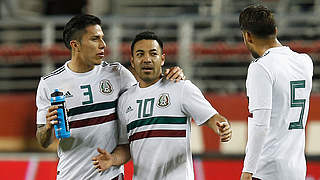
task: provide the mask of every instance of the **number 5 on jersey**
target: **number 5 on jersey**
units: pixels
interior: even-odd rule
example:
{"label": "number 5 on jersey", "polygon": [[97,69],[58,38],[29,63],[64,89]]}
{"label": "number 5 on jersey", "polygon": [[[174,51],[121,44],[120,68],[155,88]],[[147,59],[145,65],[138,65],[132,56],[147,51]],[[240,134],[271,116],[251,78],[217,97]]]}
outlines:
{"label": "number 5 on jersey", "polygon": [[305,80],[301,80],[299,81],[290,81],[291,97],[291,104],[290,104],[292,108],[297,107],[301,107],[300,115],[299,117],[299,121],[295,122],[291,122],[289,126],[289,130],[296,129],[303,129],[303,120],[305,108],[306,99],[296,99],[296,89],[299,88],[305,88]]}

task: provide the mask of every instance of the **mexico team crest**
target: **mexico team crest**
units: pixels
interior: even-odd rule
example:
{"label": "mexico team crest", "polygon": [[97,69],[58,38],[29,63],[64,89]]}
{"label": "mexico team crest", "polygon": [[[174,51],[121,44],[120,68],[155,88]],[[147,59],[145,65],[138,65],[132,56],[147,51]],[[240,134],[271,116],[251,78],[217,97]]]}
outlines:
{"label": "mexico team crest", "polygon": [[101,80],[99,84],[100,92],[103,94],[111,94],[113,92],[113,88],[109,80],[105,79],[103,80]]}
{"label": "mexico team crest", "polygon": [[165,108],[169,106],[170,104],[170,98],[168,93],[162,93],[159,98],[157,104],[157,106],[161,108]]}

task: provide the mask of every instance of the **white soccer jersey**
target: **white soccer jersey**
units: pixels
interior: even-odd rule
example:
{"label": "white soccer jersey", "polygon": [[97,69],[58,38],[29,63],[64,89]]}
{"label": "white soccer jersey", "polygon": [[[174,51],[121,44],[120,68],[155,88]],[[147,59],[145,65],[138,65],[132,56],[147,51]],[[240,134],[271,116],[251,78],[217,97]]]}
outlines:
{"label": "white soccer jersey", "polygon": [[121,123],[120,138],[120,144],[126,144],[130,143],[130,150],[134,165],[134,172],[133,179],[140,180],[187,180],[194,179],[192,159],[192,155],[190,149],[190,121],[192,116],[198,125],[203,124],[217,112],[204,97],[199,89],[189,81],[172,82],[167,80],[162,79],[153,85],[146,88],[140,88],[138,84],[132,87],[119,98],[118,110],[119,118]]}
{"label": "white soccer jersey", "polygon": [[64,66],[41,78],[38,88],[36,102],[38,108],[37,115],[37,124],[45,124],[46,120],[45,116],[50,105],[50,95],[56,88],[65,93],[66,101],[66,106],[69,111],[68,116],[70,123],[71,137],[63,139],[59,141],[58,153],[59,161],[57,169],[57,179],[65,180],[78,179],[104,179],[104,180],[113,178],[123,171],[123,166],[116,167],[114,166],[107,171],[100,173],[93,167],[91,159],[99,153],[95,150],[99,147],[105,149],[109,152],[112,152],[118,143],[118,128],[116,109],[117,101],[121,93],[137,82],[128,70],[118,63],[107,64],[105,61],[101,65],[95,66],[93,70],[85,73],[76,73],[70,70],[66,65],[70,62],[66,62]]}
{"label": "white soccer jersey", "polygon": [[305,146],[305,128],[308,116],[310,92],[312,87],[313,65],[311,58],[307,55],[297,53],[284,46],[272,48],[266,51],[262,57],[254,61],[250,64],[246,83],[247,91],[247,95],[249,99],[249,112],[261,109],[271,109],[271,116],[269,129],[268,129],[262,151],[256,167],[256,173],[252,176],[265,180],[300,180],[305,179],[306,173]]}

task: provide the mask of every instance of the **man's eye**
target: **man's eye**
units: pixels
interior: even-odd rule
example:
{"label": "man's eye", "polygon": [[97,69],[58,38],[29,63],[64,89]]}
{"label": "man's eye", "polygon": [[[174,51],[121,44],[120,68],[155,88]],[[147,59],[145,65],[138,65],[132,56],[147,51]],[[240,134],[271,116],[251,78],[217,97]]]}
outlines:
{"label": "man's eye", "polygon": [[100,38],[95,37],[94,36],[91,40],[95,41],[99,39]]}

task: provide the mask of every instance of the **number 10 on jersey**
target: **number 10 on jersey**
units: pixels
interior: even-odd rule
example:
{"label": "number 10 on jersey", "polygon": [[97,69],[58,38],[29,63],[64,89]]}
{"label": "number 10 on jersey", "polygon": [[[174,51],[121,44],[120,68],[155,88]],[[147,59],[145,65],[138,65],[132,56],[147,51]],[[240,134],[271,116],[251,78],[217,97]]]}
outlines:
{"label": "number 10 on jersey", "polygon": [[135,101],[139,104],[138,111],[138,118],[141,118],[141,114],[143,118],[144,117],[151,117],[153,114],[154,102],[155,98],[148,98],[150,99],[139,100]]}

